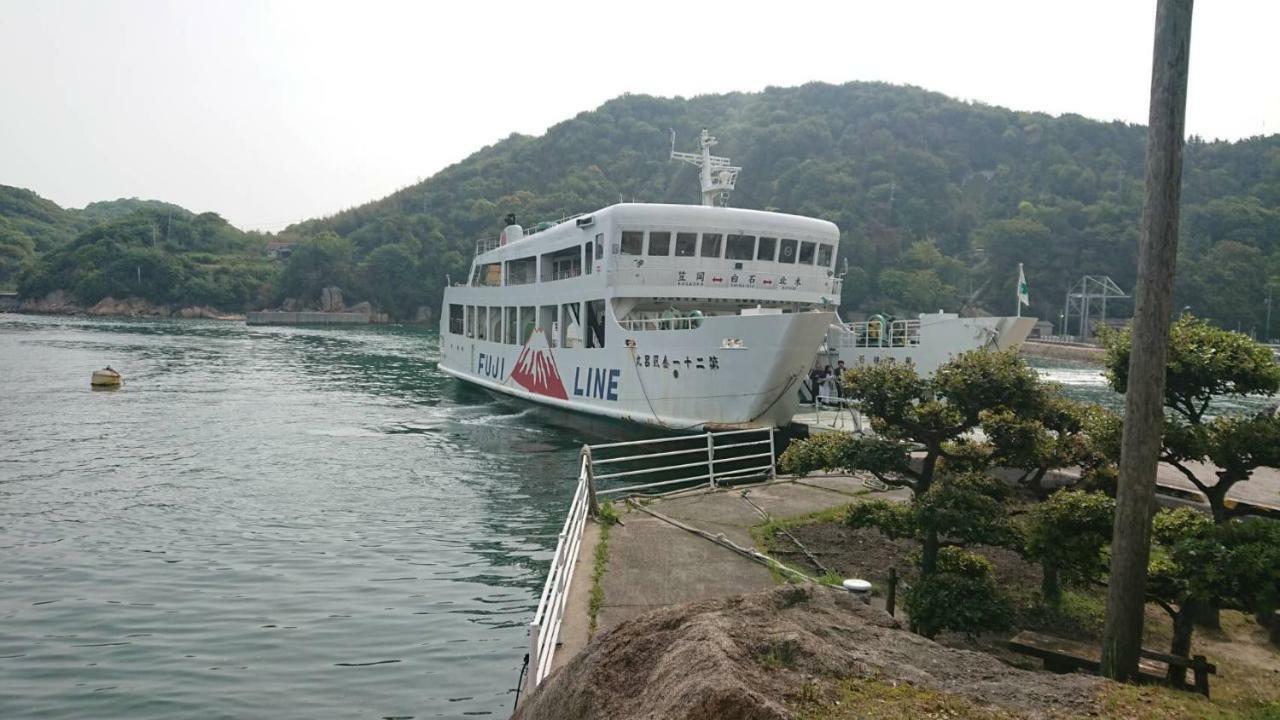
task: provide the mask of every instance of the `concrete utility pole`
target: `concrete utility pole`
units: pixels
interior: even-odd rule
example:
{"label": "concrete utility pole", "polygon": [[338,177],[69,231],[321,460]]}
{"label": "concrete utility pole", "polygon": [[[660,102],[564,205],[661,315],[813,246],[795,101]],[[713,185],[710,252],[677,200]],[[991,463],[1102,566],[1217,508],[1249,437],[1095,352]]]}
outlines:
{"label": "concrete utility pole", "polygon": [[1142,637],[1153,498],[1163,422],[1163,400],[1177,240],[1188,69],[1193,0],[1157,0],[1146,166],[1146,189],[1142,222],[1134,316],[1108,594],[1102,651],[1103,675],[1125,681],[1136,676]]}

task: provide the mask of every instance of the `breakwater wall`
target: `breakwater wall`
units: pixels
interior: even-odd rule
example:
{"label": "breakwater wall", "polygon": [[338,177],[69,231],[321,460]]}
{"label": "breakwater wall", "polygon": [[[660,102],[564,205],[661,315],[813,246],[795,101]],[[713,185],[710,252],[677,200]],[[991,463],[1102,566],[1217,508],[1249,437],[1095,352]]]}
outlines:
{"label": "breakwater wall", "polygon": [[1025,355],[1039,357],[1089,362],[1101,364],[1105,356],[1105,351],[1101,346],[1072,343],[1050,343],[1027,341],[1020,346],[1020,352]]}
{"label": "breakwater wall", "polygon": [[318,312],[255,311],[247,313],[246,324],[251,326],[256,325],[347,325],[368,324],[372,321],[368,313],[349,312]]}

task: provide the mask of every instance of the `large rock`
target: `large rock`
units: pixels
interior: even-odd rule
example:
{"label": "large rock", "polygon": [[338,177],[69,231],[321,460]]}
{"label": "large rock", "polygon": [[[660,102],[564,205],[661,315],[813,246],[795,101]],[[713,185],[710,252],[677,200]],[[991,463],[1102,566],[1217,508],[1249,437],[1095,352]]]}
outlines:
{"label": "large rock", "polygon": [[76,304],[69,294],[62,290],[56,290],[41,298],[30,298],[22,300],[19,305],[19,312],[61,314],[72,314],[84,312],[83,308]]}
{"label": "large rock", "polygon": [[341,290],[337,287],[331,286],[324,288],[321,292],[320,301],[321,311],[326,312],[342,312],[345,308]]}
{"label": "large rock", "polygon": [[368,301],[361,301],[347,310],[350,312],[364,314],[371,317],[374,315],[374,311],[371,305]]}
{"label": "large rock", "polygon": [[104,298],[87,310],[88,314],[98,316],[168,316],[172,313],[167,306],[154,304],[144,299],[132,296],[122,300],[117,300],[109,296]]}
{"label": "large rock", "polygon": [[985,653],[948,648],[902,629],[893,618],[839,590],[815,585],[788,585],[751,594],[657,610],[624,623],[591,641],[575,658],[551,674],[539,689],[523,700],[512,720],[677,718],[687,720],[730,718],[769,720],[795,717],[790,704],[799,689],[817,678],[832,681],[857,678],[913,685],[963,697],[981,708],[997,708],[1030,718],[1091,716],[1101,713],[1097,698],[1105,680],[1083,675],[1060,675],[1016,669]]}

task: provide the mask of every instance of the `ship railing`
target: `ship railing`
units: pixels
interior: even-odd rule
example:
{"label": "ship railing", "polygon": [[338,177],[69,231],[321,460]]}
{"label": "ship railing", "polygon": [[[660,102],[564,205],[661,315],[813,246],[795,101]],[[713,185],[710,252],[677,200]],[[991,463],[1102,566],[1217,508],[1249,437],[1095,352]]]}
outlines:
{"label": "ship railing", "polygon": [[698,329],[706,318],[706,316],[670,318],[655,317],[647,318],[628,318],[618,320],[618,324],[625,330],[638,331],[679,330],[689,330]]}
{"label": "ship railing", "polygon": [[[525,690],[532,691],[544,681],[553,668],[575,563],[578,557],[587,517],[598,515],[598,497],[637,494],[674,486],[715,488],[723,485],[755,479],[770,479],[776,475],[775,430],[768,428],[725,431],[584,446],[580,454],[577,483],[568,515],[558,536],[557,544],[534,618],[530,625],[530,648]],[[598,481],[634,483],[597,490]],[[598,472],[597,468],[608,468],[609,472]]]}
{"label": "ship railing", "polygon": [[498,248],[500,245],[500,239],[496,237],[486,237],[476,240],[476,244],[475,255],[478,256],[482,254]]}
{"label": "ship railing", "polygon": [[840,337],[840,347],[869,348],[887,348],[912,347],[920,345],[920,337],[921,323],[919,319],[889,321],[873,320],[843,324],[847,332]]}

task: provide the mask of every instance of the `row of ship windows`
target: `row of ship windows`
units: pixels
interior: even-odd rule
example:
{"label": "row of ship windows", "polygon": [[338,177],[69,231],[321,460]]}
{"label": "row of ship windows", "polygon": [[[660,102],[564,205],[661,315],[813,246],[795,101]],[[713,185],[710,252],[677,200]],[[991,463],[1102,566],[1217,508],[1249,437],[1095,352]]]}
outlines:
{"label": "row of ship windows", "polygon": [[780,263],[810,265],[831,268],[835,259],[834,244],[805,240],[736,234],[653,231],[625,231],[621,232],[620,252],[624,255],[637,255],[718,258],[740,260],[775,261]]}
{"label": "row of ship windows", "polygon": [[597,348],[604,347],[606,327],[605,318],[605,301],[601,299],[569,303],[535,306],[484,306],[448,304],[450,333],[480,340],[509,344],[526,344],[538,328],[543,332],[550,347],[578,347]]}

